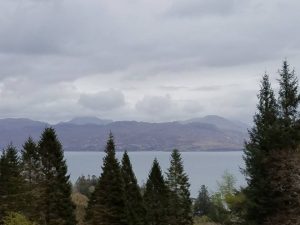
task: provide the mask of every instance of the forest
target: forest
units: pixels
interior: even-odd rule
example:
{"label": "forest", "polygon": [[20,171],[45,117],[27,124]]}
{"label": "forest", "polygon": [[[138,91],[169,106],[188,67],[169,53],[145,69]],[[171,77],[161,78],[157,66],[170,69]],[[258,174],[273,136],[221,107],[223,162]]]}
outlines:
{"label": "forest", "polygon": [[300,224],[300,154],[299,150],[300,136],[299,104],[300,100],[298,80],[295,71],[291,69],[287,61],[284,61],[279,73],[277,90],[272,88],[270,79],[268,74],[264,74],[261,80],[256,113],[253,118],[253,126],[249,131],[249,137],[244,146],[244,155],[245,167],[242,171],[248,184],[244,187],[236,187],[234,177],[226,171],[215,192],[211,193],[205,185],[199,186],[199,193],[195,199],[191,198],[189,178],[184,169],[184,164],[179,150],[173,149],[170,158],[170,165],[167,171],[163,172],[155,158],[145,184],[139,185],[130,161],[130,153],[125,151],[121,162],[117,161],[115,141],[113,134],[109,134],[105,150],[106,155],[103,159],[102,172],[99,176],[80,176],[75,184],[71,183],[64,155],[63,147],[54,128],[50,127],[45,128],[37,142],[30,137],[23,145],[20,153],[12,143],[3,150],[0,159],[0,225],[164,225],[210,225],[214,224],[231,225],[295,225]]}

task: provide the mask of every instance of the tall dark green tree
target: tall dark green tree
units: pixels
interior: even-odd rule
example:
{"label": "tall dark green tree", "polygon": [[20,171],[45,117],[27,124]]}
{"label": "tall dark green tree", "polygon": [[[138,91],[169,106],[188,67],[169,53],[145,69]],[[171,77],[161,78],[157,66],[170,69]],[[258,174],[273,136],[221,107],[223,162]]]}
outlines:
{"label": "tall dark green tree", "polygon": [[40,156],[38,150],[38,146],[30,136],[23,146],[22,155],[22,174],[25,180],[25,184],[24,185],[26,190],[26,194],[25,196],[27,205],[30,207],[24,207],[24,214],[29,218],[35,221],[38,221],[41,215],[39,210],[40,204],[39,200],[41,196],[41,190],[39,184],[41,181],[41,161]]}
{"label": "tall dark green tree", "polygon": [[299,113],[298,109],[300,100],[298,81],[294,71],[290,70],[288,63],[284,60],[282,68],[280,71],[279,87],[279,97],[278,101],[279,105],[279,122],[280,134],[274,142],[279,142],[280,147],[276,149],[272,149],[272,153],[266,161],[268,165],[268,177],[270,177],[269,182],[271,186],[271,190],[275,193],[272,200],[274,205],[273,214],[269,215],[267,219],[267,224],[300,224],[300,188],[299,184],[300,170],[300,159],[299,144],[300,138]]}
{"label": "tall dark green tree", "polygon": [[244,172],[247,180],[248,186],[245,192],[248,201],[247,208],[247,219],[250,224],[262,224],[266,219],[273,212],[274,206],[273,202],[274,194],[270,189],[270,181],[268,175],[268,167],[266,160],[268,157],[271,150],[279,147],[277,139],[279,134],[278,129],[278,107],[269,79],[268,75],[265,74],[262,79],[261,84],[261,88],[258,95],[259,102],[257,106],[257,112],[254,117],[254,126],[249,132],[250,139],[246,142],[244,152],[245,169]]}
{"label": "tall dark green tree", "polygon": [[280,75],[279,84],[280,85],[278,102],[280,115],[280,124],[281,136],[280,140],[282,141],[282,148],[297,148],[299,143],[300,136],[299,127],[299,115],[298,108],[300,101],[298,82],[296,75],[294,70],[291,71],[287,62],[288,61],[284,61],[282,67],[282,68],[279,72]]}
{"label": "tall dark green tree", "polygon": [[87,211],[87,223],[93,225],[127,225],[127,220],[125,208],[125,203],[124,186],[120,166],[115,154],[115,147],[114,140],[112,134],[110,134],[106,147],[105,151],[106,155],[103,160],[102,173],[99,179],[94,192],[91,197]]}
{"label": "tall dark green tree", "polygon": [[[22,166],[15,147],[10,145],[5,149],[3,151],[0,160],[0,218],[4,218],[6,214],[13,211],[16,212],[22,212],[25,206],[24,192],[25,192],[24,184],[24,180],[22,174]],[[0,219],[0,224],[2,222]]]}
{"label": "tall dark green tree", "polygon": [[170,224],[179,225],[189,225],[193,224],[192,215],[192,201],[190,197],[190,193],[189,188],[190,187],[189,180],[187,175],[184,171],[183,163],[180,152],[176,149],[174,149],[171,155],[170,166],[167,173],[167,184],[170,191],[169,204],[169,210],[170,218],[169,220]]}
{"label": "tall dark green tree", "polygon": [[194,215],[197,216],[208,216],[210,212],[211,206],[211,200],[206,186],[204,185],[202,185],[199,192],[194,204],[193,211],[194,209]]}
{"label": "tall dark green tree", "polygon": [[42,219],[40,223],[47,225],[76,225],[74,210],[74,206],[71,200],[72,187],[67,174],[67,167],[62,148],[62,146],[57,137],[55,130],[52,128],[46,128],[42,134],[41,139],[38,144],[40,157],[41,157],[42,169],[42,181],[40,182],[40,186],[42,190],[40,208],[42,215]]}
{"label": "tall dark green tree", "polygon": [[125,202],[127,217],[128,225],[144,225],[145,223],[145,217],[146,211],[144,206],[143,199],[141,193],[141,191],[138,185],[137,180],[133,171],[129,156],[128,155],[127,151],[125,151],[122,160],[122,169],[121,167],[122,177],[124,182],[125,194]]}
{"label": "tall dark green tree", "polygon": [[144,196],[144,200],[147,212],[146,217],[147,224],[152,225],[169,225],[169,191],[165,181],[160,167],[157,159],[155,159],[152,166],[146,185]]}

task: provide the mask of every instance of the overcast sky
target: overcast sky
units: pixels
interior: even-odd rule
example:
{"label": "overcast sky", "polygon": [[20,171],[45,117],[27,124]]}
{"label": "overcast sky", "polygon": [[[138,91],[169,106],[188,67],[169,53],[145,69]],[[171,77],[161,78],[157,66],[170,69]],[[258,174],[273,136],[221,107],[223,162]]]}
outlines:
{"label": "overcast sky", "polygon": [[292,67],[300,74],[300,31],[299,0],[127,0],[0,0],[0,117],[24,117],[51,122],[65,121],[78,116],[93,116],[116,120],[134,120],[154,122],[180,120],[214,114],[247,122],[251,122],[257,100],[256,95],[259,88],[259,80],[265,71],[270,74],[276,89],[277,70],[281,67],[282,61],[287,58]]}

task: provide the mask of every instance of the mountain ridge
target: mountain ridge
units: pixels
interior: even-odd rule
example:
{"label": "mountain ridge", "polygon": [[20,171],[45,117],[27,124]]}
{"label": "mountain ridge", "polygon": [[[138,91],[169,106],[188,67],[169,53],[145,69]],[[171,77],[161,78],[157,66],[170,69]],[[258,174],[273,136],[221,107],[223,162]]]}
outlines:
{"label": "mountain ridge", "polygon": [[[96,118],[89,117],[85,123],[72,120],[51,125],[45,122],[31,120],[23,118],[19,119],[0,119],[0,147],[2,149],[11,142],[19,148],[30,135],[34,140],[38,140],[41,133],[45,127],[51,126],[55,128],[65,150],[68,151],[103,151],[105,146],[106,140],[109,132],[112,131],[116,140],[117,150],[121,151],[125,150],[132,151],[170,151],[175,148],[177,148],[182,151],[215,151],[222,150],[226,151],[233,150],[242,150],[244,141],[247,137],[247,129],[237,125],[237,122],[226,119],[222,117],[209,115],[208,117],[196,118],[184,121],[179,121],[155,123],[132,121],[119,121],[103,120]],[[92,121],[96,121],[96,123],[89,123]]]}

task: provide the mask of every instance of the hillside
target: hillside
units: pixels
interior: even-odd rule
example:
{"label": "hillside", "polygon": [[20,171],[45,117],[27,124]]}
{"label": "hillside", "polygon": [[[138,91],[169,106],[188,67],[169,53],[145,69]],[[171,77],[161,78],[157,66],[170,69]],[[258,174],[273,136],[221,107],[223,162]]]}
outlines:
{"label": "hillside", "polygon": [[[142,151],[169,151],[175,148],[185,151],[192,151],[241,150],[243,145],[244,139],[247,138],[247,129],[246,125],[236,122],[228,120],[218,116],[209,116],[201,118],[184,121],[180,121],[161,123],[151,123],[131,121],[120,121],[114,122],[106,120],[97,120],[92,118],[72,120],[68,122],[51,125],[56,129],[60,139],[66,151],[102,151],[109,133],[111,130],[116,138],[117,150]],[[28,136],[32,136],[37,141],[40,134],[43,129],[50,125],[46,123],[24,119],[0,119],[0,147],[3,148],[11,142],[20,148]]]}

